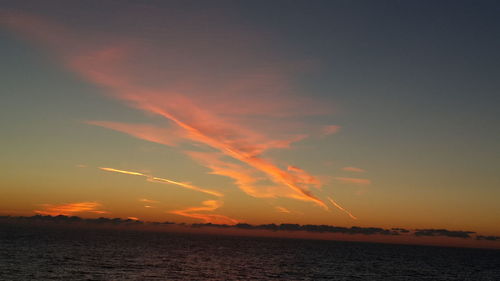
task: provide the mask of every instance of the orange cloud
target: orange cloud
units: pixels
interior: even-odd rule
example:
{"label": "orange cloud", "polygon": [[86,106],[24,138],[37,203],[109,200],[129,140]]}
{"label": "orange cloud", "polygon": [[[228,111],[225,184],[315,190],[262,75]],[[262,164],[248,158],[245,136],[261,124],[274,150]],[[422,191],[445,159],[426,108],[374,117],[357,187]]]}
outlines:
{"label": "orange cloud", "polygon": [[288,166],[288,171],[292,172],[297,178],[297,181],[302,183],[305,184],[311,185],[319,188],[322,184],[320,181],[305,171],[295,166]]}
{"label": "orange cloud", "polygon": [[350,184],[365,185],[370,185],[371,183],[371,181],[367,179],[358,178],[342,177],[335,177],[334,179],[342,183]]}
{"label": "orange cloud", "polygon": [[149,199],[143,198],[139,199],[140,202],[149,203],[159,203],[159,201]]}
{"label": "orange cloud", "polygon": [[170,213],[201,220],[206,223],[223,224],[227,224],[232,225],[238,223],[239,221],[220,214],[207,214],[204,212],[210,212],[215,210],[222,206],[221,202],[213,200],[202,201],[202,206],[198,207],[192,207],[184,209],[178,210],[170,211]]}
{"label": "orange cloud", "polygon": [[236,186],[248,195],[259,198],[264,198],[287,197],[302,200],[309,201],[309,199],[295,192],[283,184],[269,184],[268,179],[265,174],[257,170],[226,160],[221,159],[225,157],[222,153],[212,152],[214,153],[204,152],[187,152],[187,154],[197,161],[211,170],[211,174],[229,177],[233,179]]}
{"label": "orange cloud", "polygon": [[176,185],[184,188],[189,189],[208,194],[219,197],[223,197],[223,194],[213,190],[205,189],[192,185],[188,183],[179,182],[163,178],[157,177],[156,177],[138,172],[128,171],[124,170],[120,170],[112,168],[102,167],[98,168],[104,171],[113,172],[131,175],[141,176],[146,177],[146,180],[150,182],[162,183]]}
{"label": "orange cloud", "polygon": [[291,213],[291,211],[285,208],[280,206],[277,206],[275,207],[276,211],[283,213]]}
{"label": "orange cloud", "polygon": [[106,211],[98,210],[102,205],[96,202],[78,202],[74,203],[71,203],[59,205],[42,204],[43,210],[34,210],[35,213],[43,215],[52,215],[50,216],[62,215],[71,216],[78,213],[83,213],[87,212],[96,213],[100,214],[107,213]]}
{"label": "orange cloud", "polygon": [[343,167],[342,170],[344,171],[353,172],[360,173],[365,172],[365,170],[360,168],[349,166],[347,167]]}
{"label": "orange cloud", "polygon": [[333,205],[337,208],[349,215],[352,219],[357,220],[357,219],[358,218],[353,215],[348,211],[342,207],[332,199],[329,196],[328,199],[332,204]]}
{"label": "orange cloud", "polygon": [[[89,81],[107,89],[106,93],[146,113],[163,117],[174,129],[160,128],[148,125],[129,125],[112,122],[94,121],[88,123],[127,133],[138,138],[166,145],[175,145],[181,139],[205,145],[237,161],[261,174],[272,182],[273,186],[255,185],[256,179],[249,179],[249,173],[226,166],[211,168],[214,173],[231,177],[248,193],[270,196],[285,196],[311,202],[326,209],[327,205],[310,191],[310,187],[317,187],[321,184],[304,171],[295,169],[289,170],[282,169],[271,160],[261,155],[269,149],[287,148],[292,143],[304,138],[304,134],[284,132],[284,128],[295,128],[285,117],[328,112],[328,105],[296,97],[292,91],[288,79],[290,66],[269,66],[268,51],[255,55],[256,46],[251,46],[246,38],[235,48],[238,41],[234,40],[225,48],[221,47],[228,43],[224,36],[206,39],[207,33],[174,33],[176,40],[161,41],[156,35],[145,40],[136,40],[132,37],[118,40],[104,34],[81,32],[67,29],[36,17],[12,14],[8,16],[10,26],[41,41],[58,52],[66,65]],[[197,187],[160,178],[148,177],[150,181],[169,183],[215,195]],[[336,132],[340,127],[332,125],[324,128],[323,133],[328,134]],[[210,26],[207,22],[207,29],[216,28],[218,34],[224,34],[226,26]],[[176,18],[177,24],[189,24],[190,20]],[[230,30],[231,37],[243,33]],[[235,61],[244,63],[235,69]]]}

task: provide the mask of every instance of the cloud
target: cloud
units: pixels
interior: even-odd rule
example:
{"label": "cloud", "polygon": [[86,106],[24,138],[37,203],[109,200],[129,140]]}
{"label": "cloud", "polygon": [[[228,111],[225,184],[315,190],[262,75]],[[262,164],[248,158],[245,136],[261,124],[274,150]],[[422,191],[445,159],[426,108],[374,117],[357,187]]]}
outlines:
{"label": "cloud", "polygon": [[312,186],[319,188],[322,184],[319,180],[298,167],[289,165],[291,166],[288,166],[287,170],[296,177],[296,181],[300,183]]}
{"label": "cloud", "polygon": [[153,204],[155,203],[159,203],[159,201],[148,199],[144,198],[138,199],[140,202],[149,203]]}
{"label": "cloud", "polygon": [[226,224],[234,224],[238,223],[238,220],[230,218],[226,216],[218,214],[206,214],[206,212],[210,212],[215,210],[222,206],[221,202],[213,200],[208,200],[203,202],[202,201],[202,206],[194,207],[190,207],[185,209],[170,211],[169,213],[196,219],[199,219],[207,223]]}
{"label": "cloud", "polygon": [[[31,217],[15,216],[0,216],[0,222],[22,223],[31,222],[57,222],[57,226],[61,223],[73,224],[75,223],[119,225],[131,226],[138,225],[163,226],[175,225],[179,226],[196,228],[209,227],[227,229],[261,230],[294,232],[295,231],[303,231],[315,233],[335,233],[353,235],[380,235],[389,236],[440,237],[459,238],[468,239],[476,232],[470,231],[454,231],[443,229],[418,229],[414,231],[403,228],[392,228],[388,229],[377,227],[360,227],[358,226],[346,227],[330,225],[316,225],[308,224],[304,225],[287,223],[279,224],[268,224],[254,225],[241,222],[223,215],[213,214],[207,213],[215,210],[221,206],[220,202],[211,200],[203,201],[202,206],[188,208],[171,212],[185,217],[189,217],[202,220],[204,223],[195,223],[191,224],[168,222],[144,222],[139,220],[135,217],[128,217],[127,219],[102,217],[98,218],[81,218],[77,216],[57,215],[43,215],[39,214]],[[500,236],[491,236],[477,235],[475,239],[479,241],[500,241]]]}
{"label": "cloud", "polygon": [[58,205],[46,204],[42,204],[43,210],[34,210],[35,213],[43,215],[53,215],[51,216],[60,215],[65,215],[69,216],[80,213],[93,213],[104,214],[109,212],[97,210],[103,206],[99,203],[95,202],[76,202],[74,203],[70,203]]}
{"label": "cloud", "polygon": [[417,229],[414,233],[415,236],[444,236],[448,237],[465,238],[471,238],[470,234],[474,234],[476,232],[468,231],[452,231],[444,229]]}
{"label": "cloud", "polygon": [[368,179],[359,178],[343,177],[335,177],[334,179],[342,183],[350,184],[363,185],[370,185],[371,183],[372,182]]}
{"label": "cloud", "polygon": [[287,231],[291,232],[296,231],[301,231],[323,233],[337,233],[353,235],[357,234],[370,235],[400,235],[397,231],[393,231],[386,229],[375,227],[362,227],[354,226],[349,228],[345,227],[326,225],[310,225],[290,224],[286,223],[282,224],[273,224],[253,225],[245,223],[239,223],[231,226],[222,224],[215,224],[209,223],[207,224],[193,224],[194,227],[208,227],[231,228],[235,228],[249,230],[259,230],[282,231]]}
{"label": "cloud", "polygon": [[277,207],[276,205],[275,210],[281,213],[291,213],[291,211],[284,207],[278,206]]}
{"label": "cloud", "polygon": [[367,172],[365,170],[360,168],[349,166],[345,167],[343,167],[342,170],[345,171],[359,173]]}
{"label": "cloud", "polygon": [[391,230],[396,231],[402,233],[408,233],[411,231],[403,228],[391,228]]}
{"label": "cloud", "polygon": [[128,134],[137,138],[164,145],[169,146],[173,146],[177,144],[180,140],[179,132],[173,129],[169,128],[163,128],[151,125],[145,124],[130,124],[114,122],[100,121],[87,121],[86,124],[94,125],[110,129]]}
{"label": "cloud", "polygon": [[119,173],[123,174],[139,176],[143,176],[148,177],[148,176],[142,173],[138,172],[129,171],[116,169],[112,168],[104,167],[99,167],[100,170],[111,172]]}
{"label": "cloud", "polygon": [[342,207],[332,199],[329,196],[328,199],[332,204],[333,205],[337,208],[344,212],[351,218],[355,220],[358,220],[356,219],[358,218],[353,215],[348,211]]}
{"label": "cloud", "polygon": [[[140,22],[133,26],[135,31],[147,26],[142,32],[130,32],[119,38],[112,33],[106,33],[106,26],[92,32],[61,26],[39,17],[11,13],[7,19],[11,27],[46,45],[61,57],[65,65],[89,81],[106,89],[105,93],[149,114],[162,117],[169,125],[162,127],[145,124],[127,124],[103,121],[91,121],[87,123],[126,133],[141,139],[170,146],[175,145],[181,140],[204,145],[209,149],[213,149],[251,169],[263,174],[274,185],[250,185],[248,179],[240,187],[249,193],[270,196],[283,196],[311,202],[326,209],[326,204],[311,192],[309,188],[319,186],[318,182],[308,182],[309,178],[304,171],[299,172],[282,169],[274,161],[262,156],[266,150],[289,148],[291,143],[304,138],[307,134],[294,132],[299,128],[305,127],[303,122],[289,122],[302,116],[328,113],[330,107],[323,103],[298,97],[292,89],[289,76],[293,75],[290,64],[270,64],[273,58],[268,49],[259,46],[259,40],[248,31],[242,32],[234,25],[221,24],[220,16],[211,21],[203,23],[203,32],[191,28],[193,18],[185,17],[158,15],[167,26],[178,26],[187,28],[184,33],[168,28],[160,38],[156,33],[147,34],[150,27]],[[231,171],[231,168],[225,167],[224,175],[239,179],[250,174],[240,174],[241,170]],[[339,129],[337,125],[325,127],[324,132],[330,134]],[[156,182],[169,182],[156,177]],[[232,36],[229,42],[224,35]],[[208,34],[218,34],[214,38]],[[223,174],[220,170],[213,173]]]}
{"label": "cloud", "polygon": [[309,198],[295,192],[283,184],[270,184],[265,174],[259,171],[247,166],[235,163],[230,158],[219,152],[194,152],[186,152],[188,155],[199,163],[210,169],[211,174],[223,176],[231,178],[234,180],[234,184],[239,187],[242,191],[251,196],[258,198],[263,198],[286,197],[302,200],[309,201]]}
{"label": "cloud", "polygon": [[188,183],[179,182],[163,178],[153,176],[138,172],[122,170],[112,168],[104,167],[100,167],[98,168],[104,171],[111,172],[112,172],[130,175],[141,176],[146,177],[146,181],[152,182],[168,184],[179,186],[188,189],[193,190],[204,193],[219,197],[221,197],[224,195],[222,193],[215,191],[198,187]]}
{"label": "cloud", "polygon": [[[159,201],[143,198],[139,199],[137,199],[141,202],[148,204],[155,204],[159,203]],[[154,206],[150,205],[144,205],[144,208],[154,208]]]}
{"label": "cloud", "polygon": [[325,136],[331,135],[337,133],[341,128],[340,126],[336,125],[329,125],[322,128],[322,134]]}
{"label": "cloud", "polygon": [[487,236],[480,235],[476,236],[476,239],[479,240],[496,241],[500,241],[500,236]]}

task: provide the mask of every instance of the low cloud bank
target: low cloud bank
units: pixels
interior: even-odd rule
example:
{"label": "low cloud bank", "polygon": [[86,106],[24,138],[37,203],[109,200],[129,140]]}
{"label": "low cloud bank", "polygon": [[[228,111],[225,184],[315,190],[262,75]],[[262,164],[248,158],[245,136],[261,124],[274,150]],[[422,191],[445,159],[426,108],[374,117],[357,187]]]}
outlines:
{"label": "low cloud bank", "polygon": [[500,241],[500,236],[488,236],[478,235],[477,237],[476,235],[476,240],[481,240],[496,241]]}
{"label": "low cloud bank", "polygon": [[411,230],[403,228],[393,228],[387,229],[376,227],[360,227],[358,226],[346,227],[327,225],[315,225],[307,224],[305,225],[285,223],[281,224],[271,224],[253,225],[245,223],[232,224],[198,223],[192,224],[168,222],[147,222],[129,218],[125,219],[119,218],[107,218],[103,217],[97,218],[83,218],[76,216],[68,216],[62,215],[54,216],[37,214],[37,215],[28,217],[18,216],[0,216],[0,223],[27,223],[40,224],[51,223],[59,225],[74,225],[127,226],[176,226],[185,229],[197,229],[204,228],[236,230],[263,230],[277,232],[293,232],[297,231],[313,233],[325,233],[355,235],[359,234],[364,235],[406,236],[421,237],[443,237],[469,239],[474,236],[476,240],[491,241],[500,241],[500,236],[487,236],[479,235],[472,231],[451,230],[443,229],[421,229]]}
{"label": "low cloud bank", "polygon": [[469,231],[452,231],[444,229],[417,229],[414,234],[416,236],[444,236],[448,237],[465,238],[470,238],[471,236],[469,235],[474,234],[475,234],[475,232]]}
{"label": "low cloud bank", "polygon": [[192,227],[206,227],[229,228],[233,228],[249,230],[260,230],[283,231],[302,231],[324,233],[358,234],[373,235],[371,234],[392,235],[399,235],[399,232],[392,230],[374,227],[360,227],[354,226],[349,228],[345,227],[334,226],[328,225],[310,225],[288,224],[274,224],[252,225],[244,223],[241,223],[234,225],[214,224],[208,223],[206,224],[193,224]]}

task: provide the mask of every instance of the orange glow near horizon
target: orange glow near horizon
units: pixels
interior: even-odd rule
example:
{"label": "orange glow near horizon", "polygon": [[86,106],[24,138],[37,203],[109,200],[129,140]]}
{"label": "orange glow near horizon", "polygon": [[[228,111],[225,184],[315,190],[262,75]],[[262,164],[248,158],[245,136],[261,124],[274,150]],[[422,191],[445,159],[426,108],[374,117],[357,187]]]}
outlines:
{"label": "orange glow near horizon", "polygon": [[[19,56],[19,67],[4,66],[3,72],[14,73],[2,91],[13,93],[6,99],[8,106],[5,124],[6,138],[1,143],[8,148],[3,166],[7,171],[0,182],[1,214],[86,216],[111,215],[135,220],[227,224],[285,224],[350,226],[413,229],[423,228],[472,230],[485,235],[498,235],[500,210],[496,205],[498,178],[493,171],[497,160],[493,156],[491,115],[472,114],[476,107],[464,108],[470,103],[455,99],[454,93],[405,99],[426,87],[425,95],[440,87],[433,79],[419,83],[413,76],[399,77],[397,56],[378,50],[389,61],[366,59],[350,62],[341,54],[350,45],[331,43],[336,52],[320,54],[325,47],[313,40],[299,47],[288,43],[297,42],[293,32],[280,38],[268,36],[276,31],[263,25],[252,27],[251,21],[238,24],[237,20],[205,21],[189,10],[169,18],[166,8],[149,21],[136,9],[117,11],[89,25],[84,13],[74,21],[65,21],[69,14],[55,15],[48,4],[39,14],[35,7],[18,12],[0,9],[0,25],[5,31],[6,49]],[[487,126],[456,141],[460,126],[467,125],[469,129],[483,118]],[[368,75],[369,68],[379,63],[388,68],[380,70],[387,80]],[[482,89],[482,80],[491,76],[471,75],[471,79]],[[456,151],[467,151],[467,161],[457,161],[462,155]],[[355,80],[365,70],[366,83]],[[206,11],[207,18],[223,11]],[[404,81],[414,82],[418,86],[406,87]],[[404,87],[403,98],[393,98]],[[426,101],[436,106],[420,109]],[[451,108],[443,110],[437,105],[447,103]],[[41,77],[21,84],[35,74]],[[325,57],[333,65],[323,65]]]}
{"label": "orange glow near horizon", "polygon": [[206,214],[206,212],[210,212],[215,210],[222,206],[222,203],[214,200],[209,200],[202,202],[202,206],[194,207],[190,207],[185,209],[177,210],[170,211],[170,213],[182,216],[201,220],[206,223],[223,224],[233,225],[239,222],[238,220],[230,218],[224,215],[216,214]]}
{"label": "orange glow near horizon", "polygon": [[42,204],[43,210],[34,210],[35,213],[43,215],[49,215],[53,216],[62,215],[71,216],[77,214],[89,212],[91,213],[104,214],[109,213],[105,211],[99,210],[97,209],[103,206],[99,203],[95,202],[78,202],[76,203],[71,203],[59,205]]}

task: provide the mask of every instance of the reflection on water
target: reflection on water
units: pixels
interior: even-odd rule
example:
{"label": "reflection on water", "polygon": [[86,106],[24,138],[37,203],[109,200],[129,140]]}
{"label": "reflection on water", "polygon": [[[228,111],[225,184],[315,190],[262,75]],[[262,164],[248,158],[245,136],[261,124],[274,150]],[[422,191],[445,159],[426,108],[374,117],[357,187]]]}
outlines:
{"label": "reflection on water", "polygon": [[500,280],[500,250],[489,250],[450,248],[327,241],[238,237],[109,230],[85,230],[27,227],[0,225],[0,280],[219,280],[425,280]]}

